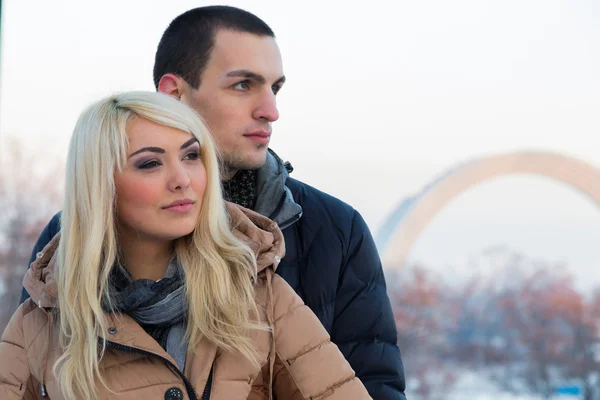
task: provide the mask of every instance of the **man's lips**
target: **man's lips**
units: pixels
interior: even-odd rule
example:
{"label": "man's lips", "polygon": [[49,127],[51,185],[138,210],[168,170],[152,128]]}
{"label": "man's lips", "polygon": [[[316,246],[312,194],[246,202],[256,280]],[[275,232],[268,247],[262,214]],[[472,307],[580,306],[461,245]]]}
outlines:
{"label": "man's lips", "polygon": [[271,133],[270,132],[262,131],[255,131],[257,132],[253,132],[245,134],[244,136],[255,142],[262,144],[268,144],[270,140]]}

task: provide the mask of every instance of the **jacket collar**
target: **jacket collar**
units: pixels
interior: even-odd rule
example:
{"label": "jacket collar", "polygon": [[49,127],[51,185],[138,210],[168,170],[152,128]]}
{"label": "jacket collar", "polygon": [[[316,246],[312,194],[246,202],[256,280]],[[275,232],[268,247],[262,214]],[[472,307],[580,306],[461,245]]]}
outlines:
{"label": "jacket collar", "polygon": [[285,184],[289,176],[288,172],[282,161],[279,157],[273,150],[269,149],[265,163],[261,168],[257,170],[257,197],[255,211],[260,214],[266,216],[274,221],[279,225],[280,229],[284,229],[292,224],[302,216],[302,209],[300,205],[296,203],[290,190]]}

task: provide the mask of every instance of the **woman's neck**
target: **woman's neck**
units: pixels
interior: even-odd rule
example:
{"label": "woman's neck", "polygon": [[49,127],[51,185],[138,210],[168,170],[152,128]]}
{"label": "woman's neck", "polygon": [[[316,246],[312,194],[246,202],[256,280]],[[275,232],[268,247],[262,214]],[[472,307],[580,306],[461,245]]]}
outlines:
{"label": "woman's neck", "polygon": [[156,281],[163,278],[169,263],[173,256],[173,241],[160,242],[152,241],[141,241],[136,237],[134,242],[121,237],[121,257],[122,263],[126,270],[130,273],[133,280],[144,279],[150,279]]}

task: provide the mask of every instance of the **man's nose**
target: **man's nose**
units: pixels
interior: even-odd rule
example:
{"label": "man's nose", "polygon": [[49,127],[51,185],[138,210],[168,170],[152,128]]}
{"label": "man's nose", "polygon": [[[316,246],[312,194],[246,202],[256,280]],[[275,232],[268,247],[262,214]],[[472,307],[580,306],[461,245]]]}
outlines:
{"label": "man's nose", "polygon": [[264,120],[268,122],[274,122],[278,120],[279,116],[279,112],[277,108],[276,100],[276,96],[270,88],[267,92],[263,93],[259,98],[255,109],[253,115],[254,118]]}

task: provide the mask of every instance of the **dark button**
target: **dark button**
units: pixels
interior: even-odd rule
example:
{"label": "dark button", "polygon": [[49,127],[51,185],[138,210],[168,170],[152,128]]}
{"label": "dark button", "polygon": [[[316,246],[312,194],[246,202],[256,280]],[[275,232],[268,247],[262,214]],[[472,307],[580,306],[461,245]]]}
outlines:
{"label": "dark button", "polygon": [[111,334],[115,334],[117,333],[117,329],[114,327],[109,327],[108,329],[108,333]]}
{"label": "dark button", "polygon": [[182,390],[176,387],[175,387],[168,389],[165,393],[164,399],[167,400],[180,400],[184,398]]}

